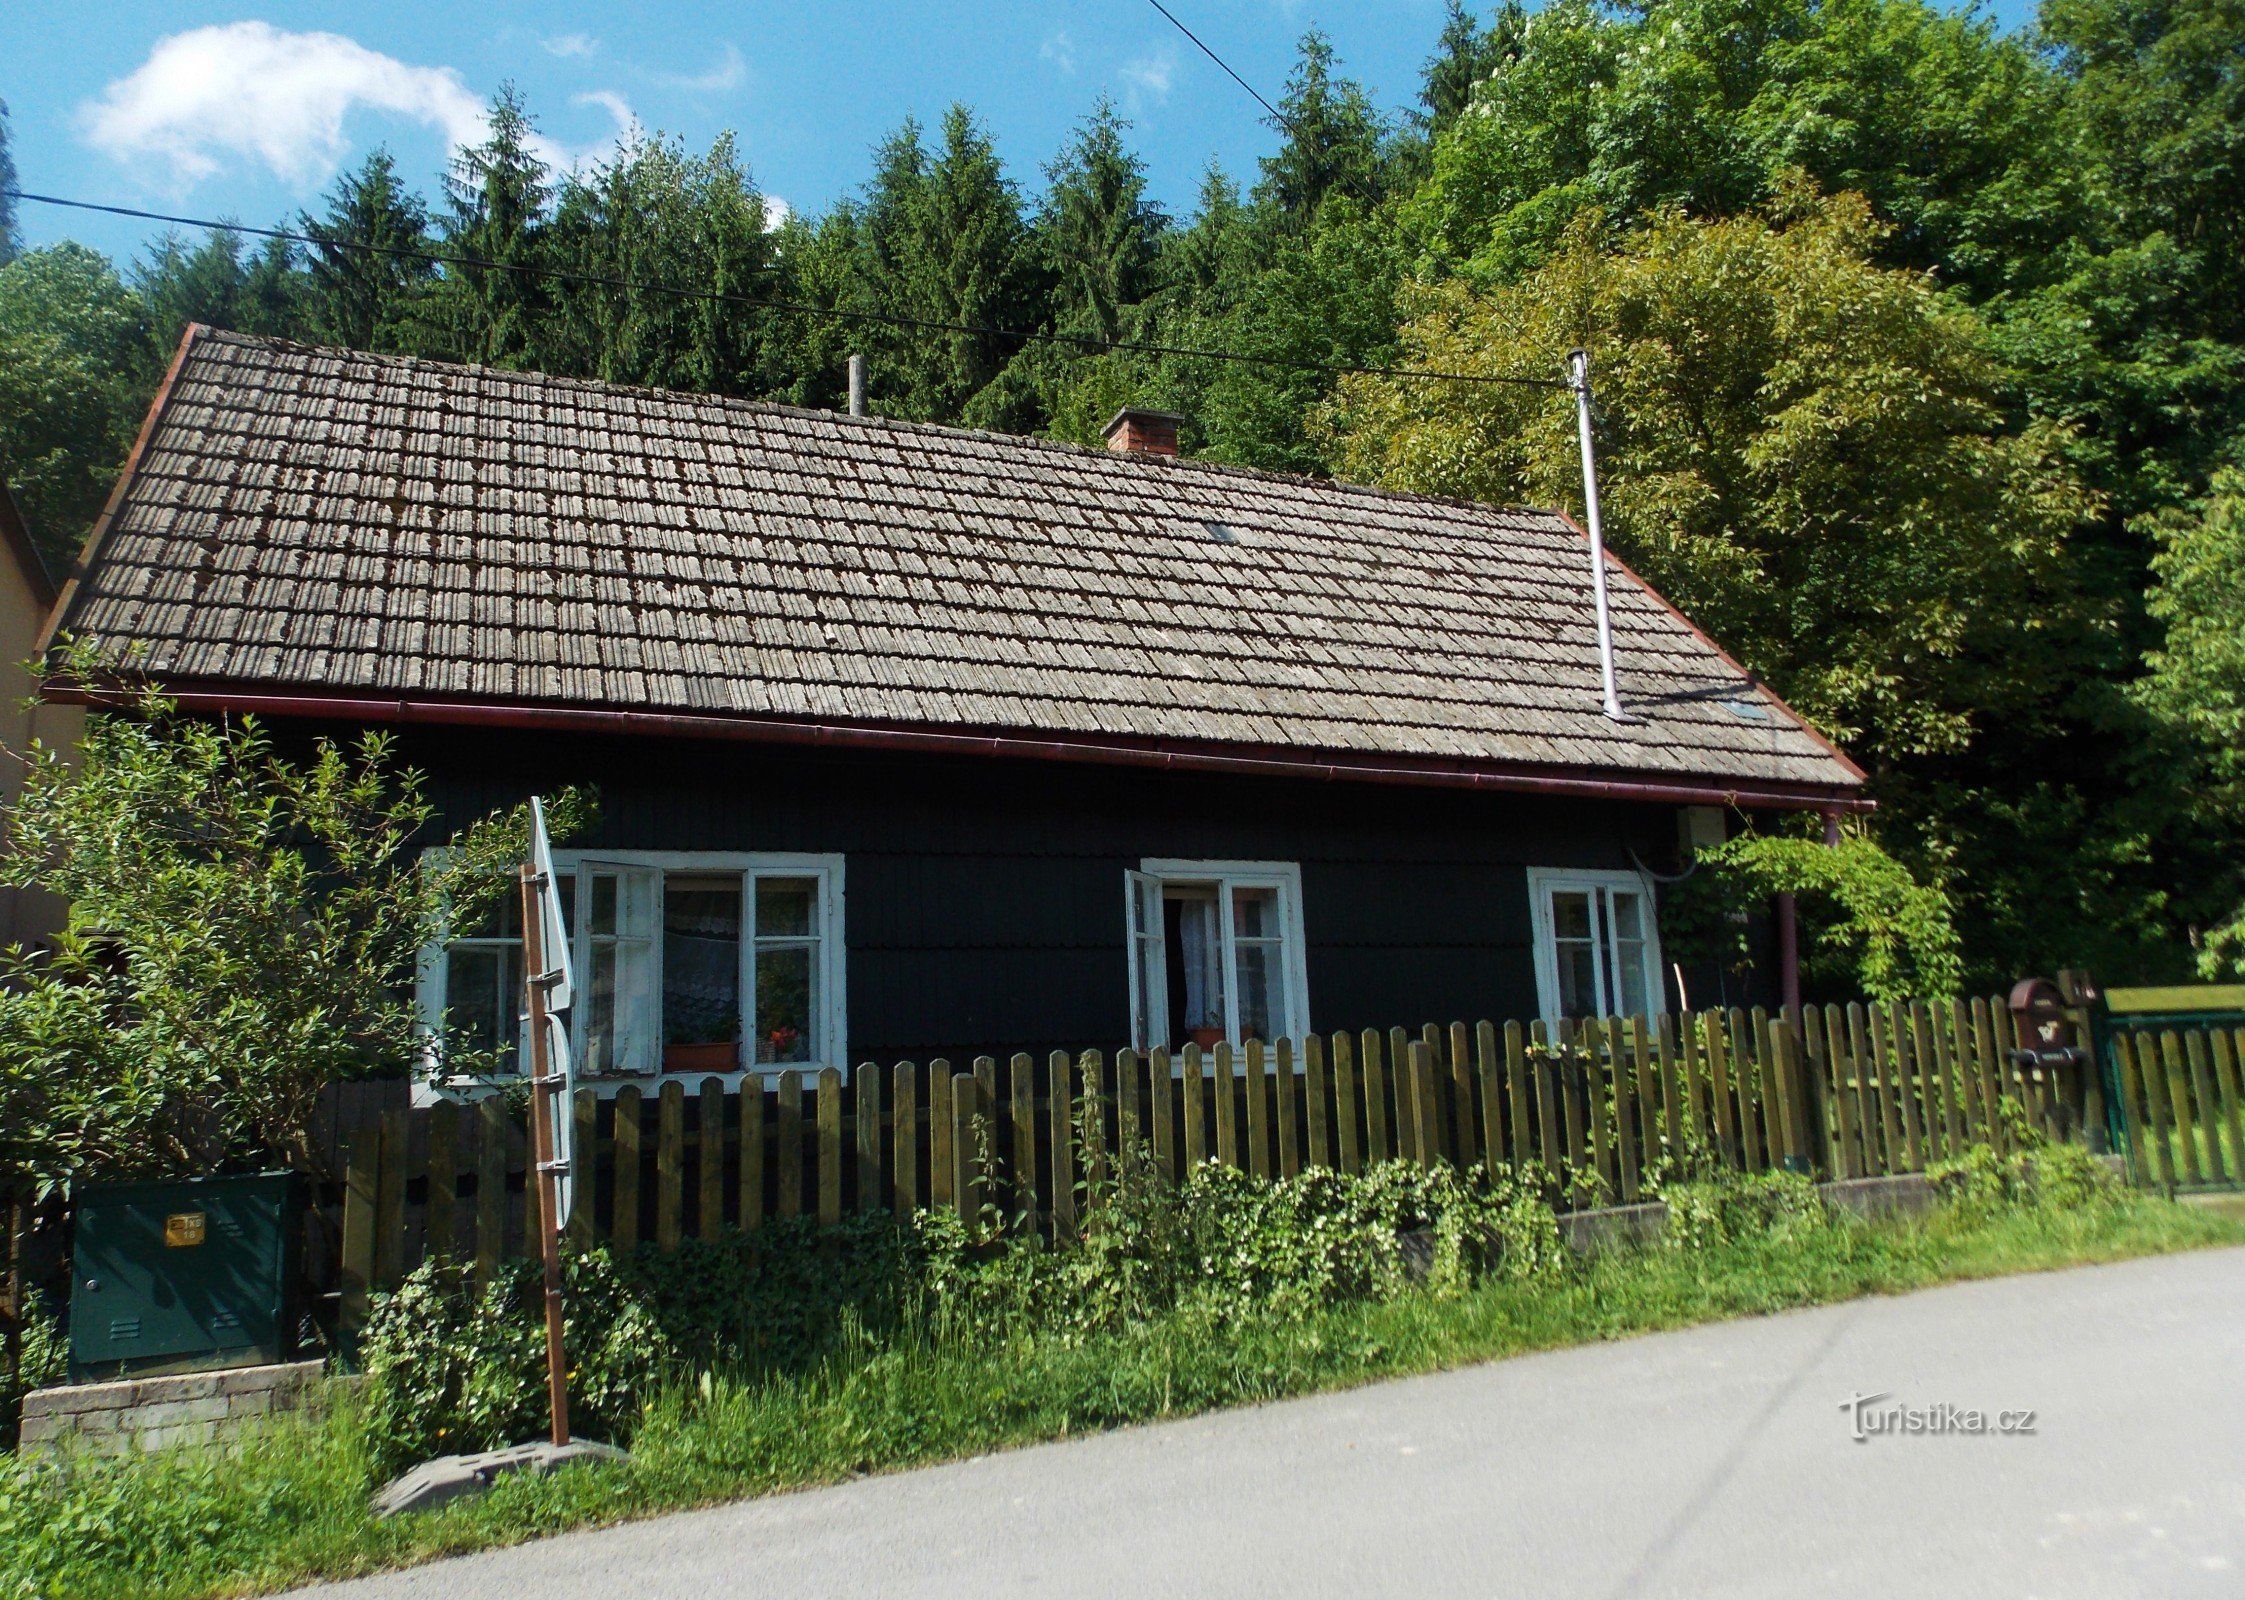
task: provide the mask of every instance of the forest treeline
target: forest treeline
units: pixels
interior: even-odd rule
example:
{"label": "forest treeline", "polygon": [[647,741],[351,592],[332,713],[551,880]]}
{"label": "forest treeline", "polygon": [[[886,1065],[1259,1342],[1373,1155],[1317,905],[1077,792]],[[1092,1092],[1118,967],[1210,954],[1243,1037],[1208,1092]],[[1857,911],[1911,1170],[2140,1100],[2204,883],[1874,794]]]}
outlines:
{"label": "forest treeline", "polygon": [[[1316,32],[1305,38],[1255,173],[1206,172],[1188,215],[1155,204],[1127,122],[1105,102],[1026,180],[967,107],[882,140],[861,191],[822,214],[771,216],[738,146],[639,137],[590,170],[557,174],[536,160],[532,109],[510,90],[427,192],[378,150],[289,228],[318,242],[169,237],[125,267],[72,243],[19,253],[1,208],[0,461],[50,561],[68,564],[187,320],[334,344],[826,407],[841,403],[847,354],[864,351],[879,413],[1086,442],[1121,403],[1181,411],[1190,454],[1502,502],[1579,503],[1567,394],[1332,371],[1390,366],[1551,378],[1574,344],[1595,353],[1608,524],[1618,550],[1870,769],[1882,808],[1868,829],[1952,905],[1975,981],[2083,962],[2109,981],[2245,970],[2245,0],[2049,0],[2023,31],[1911,0],[1569,0],[1476,14],[1453,2],[1410,112],[1385,115]],[[716,290],[729,302],[612,283]]]}

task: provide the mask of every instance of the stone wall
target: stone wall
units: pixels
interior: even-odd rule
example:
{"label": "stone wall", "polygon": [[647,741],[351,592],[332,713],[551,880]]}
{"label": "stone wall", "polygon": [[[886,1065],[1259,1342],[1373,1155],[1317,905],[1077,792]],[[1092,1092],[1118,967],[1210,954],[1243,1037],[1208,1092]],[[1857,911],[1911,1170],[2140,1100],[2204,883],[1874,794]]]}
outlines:
{"label": "stone wall", "polygon": [[329,1384],[319,1360],[34,1390],[23,1400],[21,1446],[27,1452],[63,1446],[94,1450],[162,1449],[173,1445],[211,1443],[223,1437],[247,1419],[323,1406]]}

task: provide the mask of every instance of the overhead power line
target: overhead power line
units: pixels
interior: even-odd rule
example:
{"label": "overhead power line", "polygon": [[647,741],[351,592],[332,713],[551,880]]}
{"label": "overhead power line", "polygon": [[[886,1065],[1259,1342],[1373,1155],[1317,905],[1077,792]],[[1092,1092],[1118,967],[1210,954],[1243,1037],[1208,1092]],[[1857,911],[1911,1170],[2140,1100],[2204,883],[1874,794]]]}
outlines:
{"label": "overhead power line", "polygon": [[343,250],[436,266],[495,272],[577,286],[664,295],[685,300],[863,324],[1061,345],[1095,353],[1122,352],[1214,361],[1319,374],[1330,377],[1361,375],[1412,381],[1431,381],[1568,390],[1573,386],[1566,380],[1314,361],[1143,341],[1108,339],[1049,330],[1012,329],[918,317],[900,313],[832,307],[535,264],[497,261],[448,251],[422,249],[166,213],[10,189],[1,192],[14,199],[82,211],[278,240],[324,250]]}

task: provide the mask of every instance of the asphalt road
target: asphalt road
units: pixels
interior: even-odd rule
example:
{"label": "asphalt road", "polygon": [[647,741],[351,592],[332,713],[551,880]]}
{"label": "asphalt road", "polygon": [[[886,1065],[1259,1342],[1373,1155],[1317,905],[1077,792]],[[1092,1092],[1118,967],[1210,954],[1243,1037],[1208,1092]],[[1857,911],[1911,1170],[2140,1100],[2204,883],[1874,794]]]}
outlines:
{"label": "asphalt road", "polygon": [[[565,1537],[313,1592],[358,1600],[531,1596],[544,1600],[670,1600],[724,1596],[1143,1596],[1428,1597],[1785,1596],[2233,1597],[2245,1595],[2245,1249],[1975,1284],[1540,1356]],[[1892,1405],[2034,1412],[2032,1433],[1899,1433],[1852,1439],[1851,1396],[1884,1392]]]}

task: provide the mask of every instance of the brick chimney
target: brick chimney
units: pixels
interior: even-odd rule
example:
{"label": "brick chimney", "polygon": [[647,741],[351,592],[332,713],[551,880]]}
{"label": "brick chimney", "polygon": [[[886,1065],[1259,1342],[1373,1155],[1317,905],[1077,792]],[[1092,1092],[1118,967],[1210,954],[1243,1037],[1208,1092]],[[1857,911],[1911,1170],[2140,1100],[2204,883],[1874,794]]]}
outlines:
{"label": "brick chimney", "polygon": [[1103,432],[1110,451],[1175,457],[1178,453],[1178,431],[1185,418],[1179,414],[1153,410],[1125,407],[1117,412]]}

